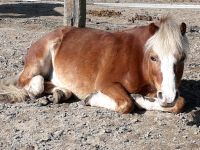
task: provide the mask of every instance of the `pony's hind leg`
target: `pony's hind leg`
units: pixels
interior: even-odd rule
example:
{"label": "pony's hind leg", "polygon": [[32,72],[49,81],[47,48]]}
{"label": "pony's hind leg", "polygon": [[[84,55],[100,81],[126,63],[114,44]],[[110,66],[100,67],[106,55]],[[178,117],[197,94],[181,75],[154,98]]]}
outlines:
{"label": "pony's hind leg", "polygon": [[38,96],[44,92],[44,79],[48,81],[50,77],[53,70],[53,65],[54,57],[56,53],[56,50],[58,50],[61,43],[62,36],[62,32],[52,32],[50,33],[39,40],[32,44],[25,58],[25,63],[24,68],[18,79],[17,86],[22,89],[24,89],[29,93],[30,97],[34,97]]}
{"label": "pony's hind leg", "polygon": [[45,87],[45,93],[49,94],[53,94],[53,98],[52,102],[55,104],[61,103],[66,101],[67,100],[72,96],[72,92],[67,89],[59,87],[56,86],[51,83],[52,82],[47,81],[47,83],[46,81],[44,85]]}

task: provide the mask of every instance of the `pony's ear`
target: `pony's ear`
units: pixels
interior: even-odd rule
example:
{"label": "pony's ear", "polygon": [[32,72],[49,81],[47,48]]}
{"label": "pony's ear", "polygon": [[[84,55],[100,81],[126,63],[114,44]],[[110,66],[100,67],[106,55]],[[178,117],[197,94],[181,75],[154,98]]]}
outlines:
{"label": "pony's ear", "polygon": [[184,36],[186,32],[186,28],[187,28],[186,24],[183,22],[182,24],[181,22],[180,29],[182,36]]}
{"label": "pony's ear", "polygon": [[155,23],[151,23],[150,25],[149,23],[149,31],[152,35],[160,28],[156,25],[155,24]]}

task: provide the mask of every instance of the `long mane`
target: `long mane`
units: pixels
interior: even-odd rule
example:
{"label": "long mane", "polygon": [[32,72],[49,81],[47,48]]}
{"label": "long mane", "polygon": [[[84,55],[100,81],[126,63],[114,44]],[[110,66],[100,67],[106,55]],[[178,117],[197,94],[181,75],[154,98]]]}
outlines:
{"label": "long mane", "polygon": [[159,30],[149,39],[148,40],[145,45],[145,50],[147,51],[152,50],[156,53],[161,57],[166,55],[170,53],[175,54],[184,52],[186,55],[187,50],[189,47],[188,41],[186,37],[187,36],[182,36],[180,29],[180,26],[175,22],[173,18],[169,16],[164,16],[166,17],[161,17],[160,21],[158,22]]}

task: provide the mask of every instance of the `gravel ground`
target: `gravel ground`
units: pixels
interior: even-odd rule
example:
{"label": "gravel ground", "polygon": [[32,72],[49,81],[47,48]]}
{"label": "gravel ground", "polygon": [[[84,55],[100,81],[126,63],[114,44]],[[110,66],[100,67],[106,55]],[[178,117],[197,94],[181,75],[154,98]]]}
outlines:
{"label": "gravel ground", "polygon": [[181,3],[179,2],[184,3],[192,3],[190,2],[195,3],[199,3],[199,0],[86,0],[89,2],[102,2],[117,3],[125,3],[123,2],[127,3],[125,2],[131,3],[135,2],[144,3]]}
{"label": "gravel ground", "polygon": [[[148,19],[138,20],[133,18],[137,15],[150,16],[153,20],[163,14],[170,13],[180,22],[184,21],[188,26],[187,34],[190,42],[190,50],[188,54],[182,85],[180,89],[183,96],[186,97],[187,105],[183,113],[177,114],[166,113],[154,111],[137,111],[131,114],[121,114],[101,108],[83,106],[80,102],[75,102],[60,104],[46,104],[44,100],[53,98],[51,96],[43,97],[33,101],[29,100],[23,103],[11,104],[0,104],[0,149],[5,150],[25,150],[44,149],[67,150],[65,149],[76,150],[91,149],[102,150],[106,149],[111,150],[127,150],[132,149],[136,150],[157,149],[167,150],[171,149],[192,150],[199,149],[200,145],[200,54],[200,15],[198,10],[180,10],[142,9],[108,8],[89,5],[88,10],[105,11],[112,11],[121,12],[121,15],[117,15],[109,17],[104,15],[100,16],[91,13],[87,15],[87,26],[107,30],[119,30],[125,28],[149,23]],[[31,43],[35,41],[43,35],[57,27],[62,25],[63,6],[59,4],[24,4],[16,3],[9,6],[7,2],[0,5],[0,78],[3,79],[17,74],[22,70],[23,64],[23,60]]]}

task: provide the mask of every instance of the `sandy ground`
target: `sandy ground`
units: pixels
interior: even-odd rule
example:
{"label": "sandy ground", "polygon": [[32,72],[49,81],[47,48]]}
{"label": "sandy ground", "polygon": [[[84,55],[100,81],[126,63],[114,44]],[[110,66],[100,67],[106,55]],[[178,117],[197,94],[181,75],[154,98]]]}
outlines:
{"label": "sandy ground", "polygon": [[191,2],[194,3],[200,3],[199,0],[86,0],[89,2],[98,2],[113,3],[134,3],[132,2],[137,3],[135,2],[142,3],[186,3],[190,4]]}
{"label": "sandy ground", "polygon": [[[101,108],[89,107],[84,106],[79,102],[59,104],[49,104],[44,106],[41,102],[45,99],[51,98],[51,96],[41,98],[34,101],[29,101],[16,104],[0,104],[0,149],[5,150],[23,150],[43,149],[68,150],[75,150],[91,149],[102,150],[106,149],[111,150],[130,150],[128,149],[141,150],[158,149],[167,150],[171,149],[192,150],[200,149],[200,53],[200,11],[196,10],[182,10],[140,9],[112,8],[100,7],[89,5],[87,10],[114,10],[122,14],[110,17],[101,17],[90,14],[87,15],[87,26],[107,30],[119,30],[125,28],[149,23],[149,21],[143,20],[136,20],[132,23],[132,18],[136,14],[149,16],[156,18],[164,14],[170,13],[176,18],[178,22],[185,22],[188,26],[187,34],[190,44],[183,80],[180,90],[182,95],[186,98],[187,104],[183,113],[177,114],[165,113],[154,111],[137,111],[131,114],[121,114]],[[41,36],[57,27],[62,25],[63,13],[63,6],[60,4],[23,4],[17,3],[10,5],[4,3],[0,5],[0,78],[3,79],[17,74],[22,70],[23,64],[23,60],[31,43],[35,41]]]}

